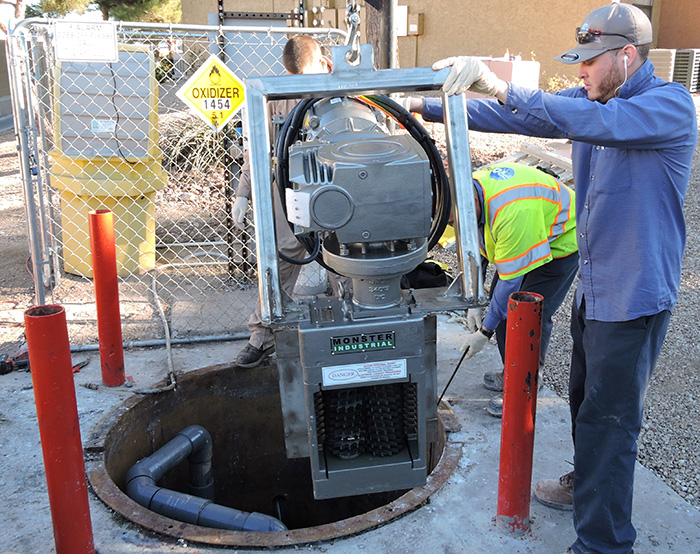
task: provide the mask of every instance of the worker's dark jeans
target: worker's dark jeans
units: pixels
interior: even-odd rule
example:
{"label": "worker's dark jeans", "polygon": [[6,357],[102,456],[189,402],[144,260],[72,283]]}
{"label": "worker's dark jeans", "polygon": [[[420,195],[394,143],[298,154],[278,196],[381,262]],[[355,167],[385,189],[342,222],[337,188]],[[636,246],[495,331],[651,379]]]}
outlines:
{"label": "worker's dark jeans", "polygon": [[[578,252],[565,257],[555,259],[533,270],[525,275],[521,284],[520,290],[539,294],[543,296],[542,323],[540,354],[540,367],[543,366],[550,339],[553,326],[552,317],[564,300],[578,271]],[[507,325],[507,320],[502,320],[495,330],[497,345],[503,362],[505,359],[505,344]]]}
{"label": "worker's dark jeans", "polygon": [[585,300],[579,308],[574,301],[571,322],[573,345],[569,392],[575,455],[574,462],[574,524],[578,537],[572,548],[578,554],[602,553],[609,554],[627,554],[632,552],[636,532],[631,521],[634,469],[646,390],[666,333],[670,316],[669,311],[624,322],[606,322],[586,320]]}

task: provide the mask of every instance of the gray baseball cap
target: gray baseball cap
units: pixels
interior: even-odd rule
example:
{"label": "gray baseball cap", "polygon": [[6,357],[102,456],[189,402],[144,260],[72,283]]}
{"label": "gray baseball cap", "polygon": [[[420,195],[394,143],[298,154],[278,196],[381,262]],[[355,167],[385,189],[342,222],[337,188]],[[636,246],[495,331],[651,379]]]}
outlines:
{"label": "gray baseball cap", "polygon": [[578,44],[573,48],[554,58],[566,64],[574,64],[584,62],[609,50],[621,48],[628,44],[639,45],[652,43],[652,26],[647,16],[638,8],[630,4],[614,2],[595,10],[586,17],[581,27],[576,29],[576,39]]}

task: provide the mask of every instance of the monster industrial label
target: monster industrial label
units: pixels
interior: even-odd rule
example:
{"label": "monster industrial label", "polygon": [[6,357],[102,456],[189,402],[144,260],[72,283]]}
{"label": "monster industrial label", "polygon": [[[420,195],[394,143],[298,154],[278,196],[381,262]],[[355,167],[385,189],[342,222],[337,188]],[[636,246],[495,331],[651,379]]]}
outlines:
{"label": "monster industrial label", "polygon": [[393,349],[395,346],[395,331],[384,331],[386,332],[368,333],[331,337],[331,350],[332,354],[341,354],[360,351]]}
{"label": "monster industrial label", "polygon": [[177,93],[178,97],[194,109],[196,113],[216,131],[222,129],[241,107],[245,99],[245,91],[242,82],[213,54],[183,86]]}

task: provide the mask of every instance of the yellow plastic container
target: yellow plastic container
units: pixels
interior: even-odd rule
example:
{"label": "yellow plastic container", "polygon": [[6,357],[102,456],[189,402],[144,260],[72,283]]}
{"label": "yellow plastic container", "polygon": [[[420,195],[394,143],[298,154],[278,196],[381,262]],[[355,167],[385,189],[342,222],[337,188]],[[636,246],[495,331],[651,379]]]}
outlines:
{"label": "yellow plastic container", "polygon": [[92,277],[88,213],[97,209],[109,209],[114,213],[114,220],[118,274],[122,276],[151,269],[155,263],[155,193],[167,184],[167,175],[160,163],[162,156],[158,143],[158,86],[155,76],[155,57],[149,45],[119,44],[119,61],[110,65],[85,62],[58,62],[55,68],[54,95],[54,149],[50,152],[51,164],[50,173],[52,186],[59,190],[61,199],[64,271],[81,276]]}
{"label": "yellow plastic container", "polygon": [[110,209],[114,215],[115,236],[118,274],[124,276],[134,273],[144,273],[155,266],[155,193],[167,184],[167,175],[156,159],[149,163],[138,162],[132,163],[116,159],[73,160],[53,151],[51,155],[51,185],[60,191],[64,272],[92,278],[88,213],[97,209]]}

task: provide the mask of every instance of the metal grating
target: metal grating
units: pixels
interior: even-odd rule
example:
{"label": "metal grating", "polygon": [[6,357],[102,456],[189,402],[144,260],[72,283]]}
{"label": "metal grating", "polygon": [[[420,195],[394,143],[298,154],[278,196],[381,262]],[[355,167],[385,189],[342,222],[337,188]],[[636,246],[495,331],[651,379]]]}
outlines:
{"label": "metal grating", "polygon": [[700,66],[700,49],[678,49],[676,52],[673,75],[673,81],[681,83],[692,93],[697,92],[699,84]]}
{"label": "metal grating", "polygon": [[676,53],[676,49],[651,49],[648,58],[654,66],[655,70],[654,75],[668,82],[674,81],[674,70]]}

